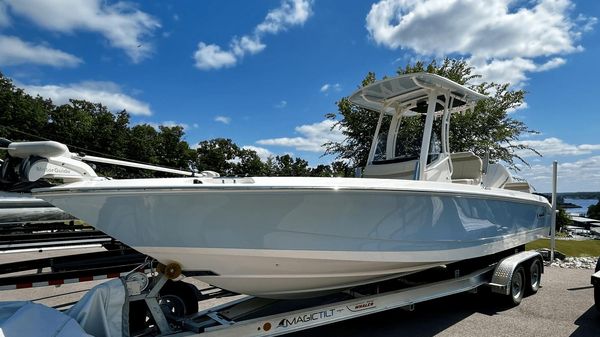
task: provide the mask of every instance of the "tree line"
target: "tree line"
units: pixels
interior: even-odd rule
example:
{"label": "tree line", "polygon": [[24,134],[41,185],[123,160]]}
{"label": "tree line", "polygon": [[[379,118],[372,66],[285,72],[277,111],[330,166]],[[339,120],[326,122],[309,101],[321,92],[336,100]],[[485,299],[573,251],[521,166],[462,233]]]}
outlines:
{"label": "tree line", "polygon": [[[193,147],[185,141],[183,128],[178,126],[160,126],[156,128],[147,124],[131,125],[130,116],[125,110],[113,114],[102,104],[72,99],[68,104],[56,105],[51,100],[38,96],[34,97],[14,85],[12,81],[0,73],[0,136],[15,141],[30,141],[44,139],[54,140],[68,145],[71,151],[135,161],[185,170],[211,170],[227,176],[354,176],[354,167],[364,167],[377,121],[377,113],[356,107],[344,96],[337,102],[338,112],[325,115],[343,128],[344,141],[324,143],[324,154],[334,156],[335,160],[329,165],[310,166],[306,160],[285,154],[271,157],[263,161],[255,151],[238,146],[230,139],[219,138],[202,141]],[[521,90],[509,90],[509,84],[482,83],[470,87],[491,97],[478,103],[474,110],[455,115],[451,123],[450,147],[454,152],[471,151],[480,156],[487,153],[492,161],[503,161],[517,171],[517,161],[527,164],[517,153],[523,150],[537,151],[516,142],[523,133],[536,133],[522,122],[514,119],[507,112],[523,103],[525,92]],[[478,77],[464,60],[445,59],[440,65],[435,60],[426,65],[420,62],[397,69],[397,75],[424,71],[441,75],[461,84],[465,84]],[[163,176],[167,174],[98,164],[96,169],[100,174],[117,178]],[[377,79],[374,73],[368,73],[360,86],[369,85]]]}
{"label": "tree line", "polygon": [[[114,114],[103,104],[72,99],[68,104],[57,105],[50,100],[39,96],[33,97],[20,88],[16,87],[11,80],[0,73],[0,137],[15,141],[54,140],[68,145],[71,152],[81,153],[140,162],[167,167],[198,171],[211,170],[226,176],[353,176],[353,169],[340,160],[328,165],[321,164],[311,168],[307,160],[287,154],[274,156],[263,162],[254,150],[241,148],[230,139],[219,138],[202,141],[194,148],[184,140],[184,129],[179,126],[160,126],[156,128],[148,124],[131,125],[130,116],[125,110]],[[98,174],[119,178],[165,176],[169,174],[108,165],[96,164]]]}

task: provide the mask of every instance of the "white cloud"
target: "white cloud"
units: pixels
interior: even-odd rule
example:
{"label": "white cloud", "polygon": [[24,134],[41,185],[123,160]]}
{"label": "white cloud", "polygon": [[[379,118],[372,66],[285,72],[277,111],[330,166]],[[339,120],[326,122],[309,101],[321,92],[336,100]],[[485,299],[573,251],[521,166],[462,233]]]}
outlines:
{"label": "white cloud", "polygon": [[232,52],[220,50],[222,49],[218,46],[213,44],[208,45],[202,42],[199,42],[197,51],[194,54],[195,64],[197,68],[203,70],[218,69],[226,67],[230,67],[235,65],[237,61],[236,56]]}
{"label": "white cloud", "polygon": [[39,95],[43,97],[49,98],[56,104],[65,104],[69,102],[69,99],[79,99],[97,103],[101,103],[113,111],[120,111],[124,109],[129,113],[133,115],[151,115],[152,113],[149,104],[136,99],[122,92],[120,87],[116,84],[112,82],[85,81],[79,83],[60,85],[31,85],[17,84],[27,92],[33,95]]}
{"label": "white cloud", "polygon": [[275,108],[281,109],[286,107],[287,106],[287,102],[286,100],[281,100],[277,105],[276,103]]}
{"label": "white cloud", "polygon": [[194,54],[195,63],[197,68],[203,70],[217,69],[234,66],[237,62],[247,54],[253,55],[259,53],[265,49],[267,45],[262,42],[262,38],[268,34],[276,34],[293,26],[302,25],[310,16],[312,12],[312,0],[282,0],[280,6],[268,12],[264,20],[256,26],[251,34],[241,36],[232,38],[228,50],[224,49],[217,45],[200,42],[198,48]]}
{"label": "white cloud", "polygon": [[300,0],[295,0],[291,1],[282,1],[281,6],[269,12],[263,22],[256,27],[256,33],[266,33],[275,34],[282,30],[284,30],[291,26],[298,25],[302,25],[309,17],[312,13],[312,1]]}
{"label": "white cloud", "polygon": [[475,57],[469,58],[469,63],[475,67],[477,73],[483,76],[482,80],[490,82],[501,83],[510,83],[516,87],[521,87],[527,79],[526,73],[536,71],[537,65],[532,60],[518,57],[510,59],[496,59],[488,60]]}
{"label": "white cloud", "polygon": [[82,60],[73,55],[41,45],[36,45],[22,40],[17,37],[0,35],[0,65],[6,66],[22,64],[26,63],[59,67],[74,67],[80,64]]}
{"label": "white cloud", "polygon": [[253,37],[245,36],[241,37],[243,38],[234,38],[231,45],[233,52],[239,57],[243,57],[246,52],[250,53],[252,55],[260,52],[267,46],[261,42],[259,37],[255,36]]}
{"label": "white cloud", "polygon": [[333,91],[340,92],[342,89],[340,84],[338,83],[332,84],[326,83],[320,88],[320,92],[327,94],[328,92]]}
{"label": "white cloud", "polygon": [[565,64],[566,60],[565,59],[560,57],[556,57],[537,67],[536,71],[540,72],[550,70],[561,66]]}
{"label": "white cloud", "polygon": [[226,116],[216,116],[214,119],[214,121],[222,123],[228,125],[226,124],[230,124],[231,120],[231,118]]}
{"label": "white cloud", "polygon": [[0,2],[0,27],[8,26],[11,23],[10,18],[7,11],[6,3],[2,2]]}
{"label": "white cloud", "polygon": [[133,62],[138,62],[149,56],[153,49],[152,44],[145,38],[151,35],[154,30],[160,27],[158,20],[146,13],[139,10],[127,2],[117,2],[112,4],[99,0],[59,0],[55,1],[39,0],[4,0],[12,13],[27,18],[39,26],[48,30],[63,33],[72,33],[76,31],[89,31],[101,34],[106,38],[113,47],[123,49]]}
{"label": "white cloud", "polygon": [[287,137],[257,140],[257,143],[261,145],[265,145],[291,147],[302,151],[319,152],[324,152],[323,144],[330,141],[341,141],[345,138],[340,128],[331,129],[336,122],[328,119],[318,123],[303,125],[296,127],[295,131],[301,135],[297,137]]}
{"label": "white cloud", "polygon": [[160,124],[163,126],[169,127],[173,127],[177,126],[181,127],[185,130],[189,129],[189,125],[185,123],[183,123],[172,121],[165,121]]}
{"label": "white cloud", "polygon": [[524,110],[528,108],[528,103],[526,102],[524,102],[519,105],[515,107],[513,107],[506,109],[506,112],[509,114],[513,113],[520,110]]}
{"label": "white cloud", "polygon": [[[577,145],[569,144],[558,138],[552,137],[541,140],[522,140],[515,143],[518,144],[527,145],[537,150],[545,157],[579,155],[590,154],[594,151],[600,151],[600,144],[585,144]],[[530,151],[519,151],[518,154],[522,157],[534,157],[536,155]]]}
{"label": "white cloud", "polygon": [[[559,192],[572,191],[595,191],[600,190],[600,156],[594,156],[571,162],[558,163],[558,178],[557,180]],[[547,165],[537,164],[529,168],[524,168],[519,174],[535,186],[537,190],[547,192],[551,190],[552,164]]]}
{"label": "white cloud", "polygon": [[509,82],[516,86],[526,80],[526,73],[533,71],[545,71],[564,64],[565,60],[559,56],[579,51],[583,49],[578,43],[582,32],[591,30],[596,21],[593,17],[579,16],[575,18],[571,16],[574,6],[570,0],[538,0],[531,2],[517,2],[513,0],[456,0],[452,1],[442,0],[381,0],[372,6],[366,18],[366,26],[370,35],[376,43],[394,49],[410,49],[420,55],[439,56],[457,54],[469,59],[486,81]]}
{"label": "white cloud", "polygon": [[274,153],[267,149],[266,148],[249,145],[248,145],[241,147],[244,149],[255,151],[262,161],[266,161],[269,157],[275,157]]}

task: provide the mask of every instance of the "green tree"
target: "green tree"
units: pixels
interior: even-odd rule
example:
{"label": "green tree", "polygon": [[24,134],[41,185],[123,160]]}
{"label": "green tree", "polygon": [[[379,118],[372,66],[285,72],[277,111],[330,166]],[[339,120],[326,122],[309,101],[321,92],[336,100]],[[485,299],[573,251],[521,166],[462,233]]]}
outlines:
{"label": "green tree", "polygon": [[332,171],[334,176],[343,177],[354,177],[355,175],[354,170],[348,163],[341,161],[334,161],[331,165]]}
{"label": "green tree", "polygon": [[308,162],[305,160],[297,157],[293,158],[288,154],[280,156],[276,156],[274,160],[275,165],[275,170],[274,175],[281,176],[308,176],[310,172],[308,166]]}
{"label": "green tree", "polygon": [[596,205],[592,205],[588,207],[587,216],[589,218],[596,219],[600,220],[600,199]]}
{"label": "green tree", "polygon": [[564,209],[560,208],[558,208],[558,213],[557,211],[555,226],[557,231],[558,231],[568,226],[572,225],[573,222],[569,216]]}
{"label": "green tree", "polygon": [[22,89],[15,87],[11,80],[5,77],[0,72],[0,136],[14,141],[30,139],[28,135],[35,135],[46,126],[49,118],[48,112],[52,109],[52,101],[39,97],[33,98]]}
{"label": "green tree", "polygon": [[319,164],[317,167],[310,169],[310,176],[319,177],[329,177],[333,176],[333,171],[332,171],[330,166],[329,165]]}
{"label": "green tree", "polygon": [[[439,65],[435,60],[426,65],[420,62],[398,69],[397,75],[420,72],[429,72],[448,78],[460,84],[466,84],[475,91],[488,95],[489,99],[480,101],[472,111],[454,115],[450,125],[450,149],[454,152],[471,151],[481,157],[488,151],[492,162],[501,160],[507,163],[510,168],[518,170],[517,163],[527,163],[518,153],[523,150],[539,153],[528,146],[517,142],[521,135],[536,132],[530,129],[521,121],[516,120],[509,116],[507,111],[524,103],[524,90],[510,90],[508,84],[484,83],[477,85],[468,85],[467,82],[481,76],[473,74],[473,69],[463,60],[446,59]],[[327,114],[327,118],[338,121],[334,127],[343,127],[343,133],[346,137],[343,141],[326,143],[326,154],[332,154],[341,159],[349,160],[352,166],[365,166],[367,161],[371,143],[375,130],[379,113],[356,107],[345,97],[337,102],[338,112]],[[362,88],[376,81],[375,73],[369,72],[361,83]]]}
{"label": "green tree", "polygon": [[[180,168],[185,170],[190,169],[194,153],[183,139],[184,135],[183,129],[179,127],[170,128],[160,127],[158,131],[148,125],[130,127],[129,115],[125,110],[113,114],[105,105],[79,100],[70,100],[68,104],[56,105],[50,100],[39,97],[33,97],[14,85],[11,80],[0,74],[0,136],[15,141],[33,141],[47,139],[58,141],[67,145],[72,152],[144,162],[159,165]],[[166,174],[110,165],[96,164],[98,174],[119,178],[136,177],[164,176]]]}
{"label": "green tree", "polygon": [[198,171],[209,170],[215,171],[224,176],[262,176],[269,173],[268,165],[262,162],[257,153],[253,150],[241,148],[230,139],[218,138],[200,142],[196,151],[195,166]]}
{"label": "green tree", "polygon": [[157,154],[159,158],[159,164],[165,166],[177,168],[184,170],[191,170],[192,166],[191,163],[194,157],[194,153],[190,148],[188,143],[182,140],[184,136],[183,128],[179,126],[169,127],[163,126],[159,126],[159,132],[157,136],[158,140],[158,145]]}
{"label": "green tree", "polygon": [[249,149],[240,148],[237,155],[238,161],[234,168],[234,174],[241,176],[262,176],[267,175],[267,165],[262,162],[256,151]]}
{"label": "green tree", "polygon": [[198,171],[211,170],[219,173],[224,176],[233,174],[234,172],[235,161],[239,152],[239,148],[231,139],[219,138],[200,142],[196,150],[195,166]]}

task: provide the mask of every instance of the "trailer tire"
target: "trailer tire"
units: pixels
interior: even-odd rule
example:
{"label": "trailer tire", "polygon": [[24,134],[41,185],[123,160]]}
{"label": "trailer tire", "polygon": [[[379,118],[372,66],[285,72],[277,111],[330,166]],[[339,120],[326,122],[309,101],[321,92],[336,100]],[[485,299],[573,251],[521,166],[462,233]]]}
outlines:
{"label": "trailer tire", "polygon": [[[160,296],[158,302],[162,309],[179,318],[198,312],[198,301],[196,288],[191,284],[180,281],[175,281],[168,280],[159,292]],[[146,330],[151,326],[155,324],[152,316],[144,300],[129,302],[129,331],[131,335],[136,335]]]}
{"label": "trailer tire", "polygon": [[191,284],[181,281],[174,281],[168,280],[160,291],[160,298],[159,303],[163,309],[168,311],[175,316],[182,317],[198,312],[198,301],[196,288]]}
{"label": "trailer tire", "polygon": [[508,296],[508,304],[515,306],[520,304],[524,294],[526,278],[525,277],[525,272],[523,266],[518,266],[513,274],[509,285],[510,289]]}
{"label": "trailer tire", "polygon": [[144,300],[135,301],[129,302],[129,317],[128,321],[129,325],[129,332],[131,336],[137,335],[141,332],[148,328],[152,320],[151,315],[149,318],[149,311],[147,306]]}
{"label": "trailer tire", "polygon": [[541,262],[537,257],[530,263],[527,275],[527,294],[536,294],[539,289],[541,281],[541,277],[542,267]]}

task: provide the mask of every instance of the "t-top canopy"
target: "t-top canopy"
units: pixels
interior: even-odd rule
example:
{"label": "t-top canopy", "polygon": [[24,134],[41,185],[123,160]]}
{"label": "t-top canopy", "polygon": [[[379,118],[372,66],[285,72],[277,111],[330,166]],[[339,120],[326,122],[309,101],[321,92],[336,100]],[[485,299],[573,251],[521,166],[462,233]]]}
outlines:
{"label": "t-top canopy", "polygon": [[[385,108],[385,114],[394,114],[397,108],[402,108],[407,105],[411,104],[409,108],[413,111],[419,113],[426,113],[427,105],[427,98],[431,89],[438,91],[438,99],[443,101],[445,98],[443,94],[448,93],[454,98],[452,106],[452,109],[474,103],[487,97],[441,76],[429,73],[414,73],[410,74],[406,74],[396,77],[375,82],[358,90],[349,97],[350,102],[363,108],[380,112]],[[443,105],[437,104],[436,111],[443,109]]]}

